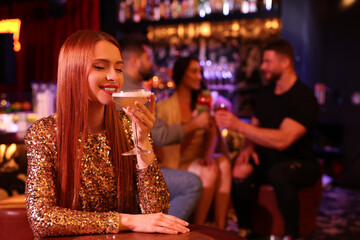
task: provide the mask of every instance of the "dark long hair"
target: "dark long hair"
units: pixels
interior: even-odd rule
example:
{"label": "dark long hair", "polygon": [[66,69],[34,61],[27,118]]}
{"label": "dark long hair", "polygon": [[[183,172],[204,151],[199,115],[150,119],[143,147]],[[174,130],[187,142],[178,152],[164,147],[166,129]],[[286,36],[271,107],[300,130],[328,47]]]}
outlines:
{"label": "dark long hair", "polygon": [[[177,87],[181,84],[184,78],[186,70],[187,70],[189,66],[191,61],[195,61],[198,62],[200,61],[196,58],[191,56],[189,57],[179,57],[174,64],[173,69],[173,79],[176,86]],[[192,90],[191,95],[191,110],[193,110],[196,108],[197,98],[200,91],[201,90]],[[203,87],[203,80],[202,82],[202,89]]]}
{"label": "dark long hair", "polygon": [[[73,209],[79,209],[80,172],[84,141],[87,134],[88,122],[88,77],[93,59],[94,46],[98,41],[105,40],[113,44],[120,50],[118,43],[113,37],[103,32],[91,30],[83,30],[70,35],[64,43],[60,50],[58,68],[57,103],[56,124],[57,122],[57,146],[58,154],[56,164],[56,182],[57,196],[60,206]],[[130,147],[121,120],[118,115],[114,105],[105,106],[105,127],[111,146],[112,161],[115,167],[115,173],[117,192],[118,205],[117,209],[119,212],[132,213],[136,212],[135,176],[134,171],[135,164],[133,159],[121,157],[121,152],[126,152]]]}

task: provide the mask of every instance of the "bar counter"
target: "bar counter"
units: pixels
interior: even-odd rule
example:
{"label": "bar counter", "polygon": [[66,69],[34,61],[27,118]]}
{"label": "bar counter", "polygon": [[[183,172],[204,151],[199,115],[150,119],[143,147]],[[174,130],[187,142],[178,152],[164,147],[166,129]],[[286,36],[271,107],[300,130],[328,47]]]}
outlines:
{"label": "bar counter", "polygon": [[124,232],[116,234],[96,235],[73,236],[63,237],[42,238],[41,240],[45,240],[49,239],[54,240],[225,240],[247,240],[234,233],[206,226],[190,224],[190,231],[189,233],[174,235],[151,233]]}

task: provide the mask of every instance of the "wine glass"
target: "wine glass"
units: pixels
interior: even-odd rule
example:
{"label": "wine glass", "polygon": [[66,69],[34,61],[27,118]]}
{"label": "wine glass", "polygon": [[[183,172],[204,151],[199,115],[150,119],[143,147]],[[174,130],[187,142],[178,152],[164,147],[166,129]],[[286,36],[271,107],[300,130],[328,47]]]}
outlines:
{"label": "wine glass", "polygon": [[[218,111],[228,111],[228,107],[225,103],[219,102],[214,104],[214,109],[213,107],[214,114]],[[218,130],[219,130],[222,136],[222,137],[226,137],[228,133],[228,130],[224,127],[222,127],[218,126]]]}
{"label": "wine glass", "polygon": [[224,103],[218,103],[214,104],[214,112],[219,111],[226,111],[228,110],[228,106]]}
{"label": "wine glass", "polygon": [[[151,91],[142,89],[140,90],[127,90],[121,91],[118,93],[114,93],[112,94],[113,102],[117,104],[123,108],[131,107],[135,109],[137,109],[135,102],[137,101],[143,104],[145,104],[149,99],[151,95]],[[134,141],[134,148],[127,152],[121,154],[125,156],[143,154],[147,153],[151,153],[153,151],[148,150],[144,150],[139,147],[138,143],[137,130],[137,126],[135,121],[134,124],[133,135]]]}

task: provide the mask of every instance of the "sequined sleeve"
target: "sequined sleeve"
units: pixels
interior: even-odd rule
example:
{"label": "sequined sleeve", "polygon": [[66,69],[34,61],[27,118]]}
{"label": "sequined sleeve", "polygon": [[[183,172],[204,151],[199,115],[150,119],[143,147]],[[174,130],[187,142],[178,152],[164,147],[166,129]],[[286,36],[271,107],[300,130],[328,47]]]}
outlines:
{"label": "sequined sleeve", "polygon": [[170,206],[170,195],[166,184],[161,171],[156,160],[155,159],[146,169],[137,169],[137,179],[138,193],[139,205],[142,213],[154,213],[161,212],[167,214]]}
{"label": "sequined sleeve", "polygon": [[55,195],[55,170],[54,161],[56,157],[56,149],[54,118],[46,118],[37,122],[30,127],[26,134],[25,141],[27,147],[28,167],[28,176],[26,184],[26,199],[27,213],[30,224],[35,236],[40,237],[68,235],[97,234],[95,233],[118,233],[119,221],[118,213],[108,212],[101,213],[71,210],[70,209],[58,207]]}
{"label": "sequined sleeve", "polygon": [[[156,158],[147,168],[141,169],[136,169],[137,187],[137,191],[139,203],[140,208],[142,213],[154,213],[161,212],[167,214],[170,206],[170,194],[168,188],[164,179]],[[128,136],[128,139],[132,139],[131,120],[124,113],[120,113],[120,117],[122,118],[123,124]],[[151,144],[153,142],[151,136],[149,136]]]}

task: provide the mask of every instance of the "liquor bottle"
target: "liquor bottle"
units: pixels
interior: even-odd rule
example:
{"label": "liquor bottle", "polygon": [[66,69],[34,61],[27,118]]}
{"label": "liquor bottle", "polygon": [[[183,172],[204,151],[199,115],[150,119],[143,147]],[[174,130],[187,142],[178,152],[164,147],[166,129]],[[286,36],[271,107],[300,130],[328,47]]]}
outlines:
{"label": "liquor bottle", "polygon": [[188,0],[188,16],[186,17],[191,18],[192,18],[196,16],[197,14],[197,5],[198,1],[196,0]]}
{"label": "liquor bottle", "polygon": [[154,19],[154,12],[153,14],[154,6],[154,0],[147,0],[147,4],[145,6],[145,19],[148,21],[153,21]]}
{"label": "liquor bottle", "polygon": [[126,21],[126,3],[125,1],[121,1],[119,4],[118,15],[118,21],[121,23],[125,23]]}
{"label": "liquor bottle", "polygon": [[242,0],[241,7],[241,12],[245,14],[249,13],[249,1],[247,0]]}
{"label": "liquor bottle", "polygon": [[173,2],[171,4],[171,17],[172,19],[176,19],[179,18],[180,12],[181,6],[180,8],[179,1],[177,0],[173,0]]}
{"label": "liquor bottle", "polygon": [[257,6],[257,0],[248,0],[249,4],[249,12],[252,13],[256,12],[258,11]]}
{"label": "liquor bottle", "polygon": [[223,11],[223,1],[221,0],[214,0],[214,1],[210,1],[210,6],[212,2],[214,3],[214,6],[211,6],[212,7],[210,8],[215,10],[211,12],[219,13]]}
{"label": "liquor bottle", "polygon": [[229,0],[224,0],[223,4],[223,8],[222,11],[223,15],[227,16],[228,14],[229,16],[230,11],[230,7]]}
{"label": "liquor bottle", "polygon": [[263,0],[263,3],[265,10],[270,11],[272,9],[273,1],[271,0]]}
{"label": "liquor bottle", "polygon": [[153,13],[153,17],[154,21],[159,21],[161,19],[160,6],[160,0],[155,0],[154,3]]}
{"label": "liquor bottle", "polygon": [[242,7],[242,0],[234,0],[234,7],[233,11],[236,12],[237,12],[241,11]]}
{"label": "liquor bottle", "polygon": [[181,18],[186,18],[188,17],[188,13],[189,5],[188,0],[182,0],[180,6],[180,14]]}
{"label": "liquor bottle", "polygon": [[162,0],[160,3],[160,14],[162,19],[166,20],[170,19],[171,15],[171,4],[170,0]]}
{"label": "liquor bottle", "polygon": [[206,13],[205,6],[205,1],[203,0],[199,0],[198,3],[197,8],[198,14],[201,18],[205,17]]}
{"label": "liquor bottle", "polygon": [[210,1],[208,0],[206,0],[204,1],[205,11],[207,15],[211,14],[212,10],[211,8]]}
{"label": "liquor bottle", "polygon": [[140,21],[144,19],[145,19],[146,13],[147,0],[140,0],[140,7],[139,11],[140,17]]}
{"label": "liquor bottle", "polygon": [[133,5],[132,14],[132,18],[133,22],[139,22],[141,21],[140,10],[141,12],[140,0],[134,0]]}
{"label": "liquor bottle", "polygon": [[131,0],[125,0],[126,4],[125,13],[125,21],[127,22],[132,20],[133,8],[133,1]]}

